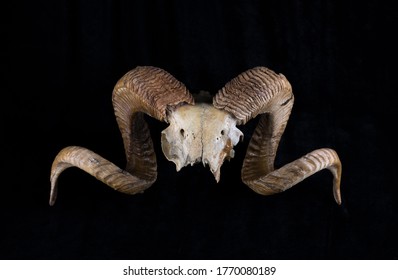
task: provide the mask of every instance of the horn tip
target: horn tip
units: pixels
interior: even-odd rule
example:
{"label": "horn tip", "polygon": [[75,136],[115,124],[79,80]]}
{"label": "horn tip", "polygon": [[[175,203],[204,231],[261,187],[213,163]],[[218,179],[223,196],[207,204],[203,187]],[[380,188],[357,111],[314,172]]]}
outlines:
{"label": "horn tip", "polygon": [[49,205],[52,206],[54,205],[57,197],[57,187],[56,182],[52,181],[51,182],[51,188],[49,201]]}

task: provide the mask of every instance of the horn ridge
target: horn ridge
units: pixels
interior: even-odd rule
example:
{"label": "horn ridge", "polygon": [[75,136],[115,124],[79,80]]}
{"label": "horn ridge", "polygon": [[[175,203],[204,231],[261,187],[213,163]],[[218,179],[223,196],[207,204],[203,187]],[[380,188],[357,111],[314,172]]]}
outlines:
{"label": "horn ridge", "polygon": [[265,113],[271,101],[275,95],[292,95],[292,92],[290,84],[282,74],[277,74],[273,71],[265,67],[255,67],[242,73],[230,81],[221,89],[218,92],[213,99],[213,105],[218,109],[225,110],[234,115],[239,120],[238,124],[244,124],[251,119],[256,117],[259,114]]}
{"label": "horn ridge", "polygon": [[116,114],[120,108],[118,107],[125,105],[131,107],[137,111],[141,111],[161,121],[164,121],[166,117],[166,111],[169,106],[177,106],[180,104],[195,104],[192,96],[183,83],[179,81],[168,72],[159,68],[151,66],[139,66],[124,75],[118,82],[114,89],[112,98]]}

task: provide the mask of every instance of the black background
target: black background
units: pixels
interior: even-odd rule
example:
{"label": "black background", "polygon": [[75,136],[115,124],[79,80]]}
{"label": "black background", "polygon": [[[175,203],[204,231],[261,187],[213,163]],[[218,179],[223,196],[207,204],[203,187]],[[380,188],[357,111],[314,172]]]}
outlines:
{"label": "black background", "polygon": [[[387,1],[215,1],[45,1],[13,2],[12,7],[7,6],[3,47],[4,74],[2,112],[3,166],[0,199],[0,259],[398,259],[397,223],[397,187],[394,143],[396,77],[394,72],[397,46],[392,40],[396,35],[396,12]],[[241,127],[246,139],[236,147],[236,158],[224,164],[221,173],[221,181],[217,184],[208,169],[200,165],[184,168],[177,174],[174,164],[165,159],[159,146],[160,132],[166,125],[148,117],[158,157],[158,181],[142,195],[130,196],[116,192],[77,168],[68,169],[60,176],[58,200],[53,208],[48,205],[50,166],[57,152],[67,145],[79,145],[91,149],[121,167],[125,164],[123,145],[113,113],[111,94],[116,81],[128,71],[139,65],[153,65],[167,70],[194,92],[206,90],[213,94],[232,78],[253,66],[266,66],[286,76],[292,85],[296,101],[278,152],[276,167],[281,166],[317,148],[332,147],[338,152],[343,163],[342,192],[343,205],[339,206],[333,200],[331,174],[326,171],[319,172],[286,192],[272,196],[258,196],[240,181],[240,168],[256,119]]]}

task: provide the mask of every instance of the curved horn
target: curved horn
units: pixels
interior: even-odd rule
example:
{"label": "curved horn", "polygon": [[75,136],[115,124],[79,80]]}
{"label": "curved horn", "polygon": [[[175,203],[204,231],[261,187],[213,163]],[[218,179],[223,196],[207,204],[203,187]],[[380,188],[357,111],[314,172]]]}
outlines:
{"label": "curved horn", "polygon": [[341,204],[340,190],[341,164],[336,152],[330,149],[321,149],[313,152],[274,171],[274,162],[278,146],[291,112],[294,101],[291,85],[284,75],[276,73],[266,67],[257,67],[244,72],[233,79],[220,90],[213,99],[213,105],[218,109],[224,110],[235,116],[239,124],[243,125],[251,119],[261,115],[257,126],[250,141],[244,161],[241,175],[243,182],[256,192],[265,195],[281,192],[293,186],[313,174],[325,168],[329,169],[334,176],[333,187],[336,203]]}
{"label": "curved horn", "polygon": [[123,140],[127,162],[125,171],[119,168],[112,163],[93,152],[85,148],[73,146],[62,149],[54,160],[51,171],[51,184],[50,205],[54,205],[56,197],[58,176],[66,169],[73,166],[80,168],[116,190],[128,194],[134,194],[142,191],[149,187],[157,180],[157,167],[156,158],[148,126],[144,119],[144,113],[161,121],[168,121],[167,112],[185,104],[194,104],[193,98],[184,85],[167,72],[155,67],[144,66],[135,68],[123,76],[114,87],[112,98],[116,118]]}

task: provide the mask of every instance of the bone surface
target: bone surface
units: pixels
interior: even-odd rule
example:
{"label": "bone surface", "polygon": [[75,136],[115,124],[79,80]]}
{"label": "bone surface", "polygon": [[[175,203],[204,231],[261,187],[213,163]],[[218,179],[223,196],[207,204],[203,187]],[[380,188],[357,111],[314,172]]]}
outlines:
{"label": "bone surface", "polygon": [[220,169],[225,159],[233,158],[234,154],[233,147],[242,139],[243,134],[236,126],[236,120],[232,115],[225,111],[219,110],[208,104],[204,103],[199,103],[194,106],[190,105],[182,106],[172,112],[168,118],[170,125],[162,133],[161,143],[163,152],[167,159],[175,163],[177,171],[186,166],[201,162],[205,165],[209,165],[211,171],[215,177],[217,183],[220,178]]}

